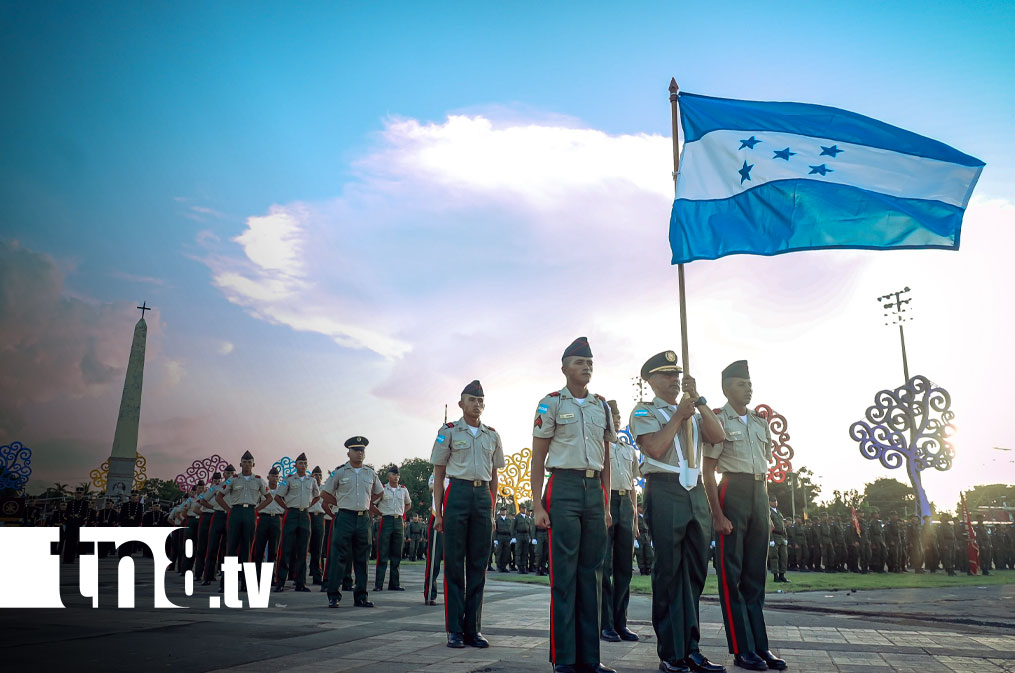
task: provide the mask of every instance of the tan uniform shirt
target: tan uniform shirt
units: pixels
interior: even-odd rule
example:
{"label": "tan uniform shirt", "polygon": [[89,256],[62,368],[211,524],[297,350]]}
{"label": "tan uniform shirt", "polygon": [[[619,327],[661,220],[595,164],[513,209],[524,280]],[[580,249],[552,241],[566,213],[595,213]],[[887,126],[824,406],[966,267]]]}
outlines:
{"label": "tan uniform shirt", "polygon": [[731,473],[766,474],[772,453],[771,433],[767,422],[752,410],[748,410],[746,425],[728,402],[720,411],[718,417],[727,437],[722,443],[705,446],[704,455],[718,460],[717,471],[724,474]]}
{"label": "tan uniform shirt", "polygon": [[187,508],[187,516],[192,517],[199,518],[202,512],[206,510],[199,505],[199,499],[203,493],[190,499]]}
{"label": "tan uniform shirt", "polygon": [[431,515],[436,514],[436,502],[437,498],[443,498],[444,495],[451,481],[445,476],[443,489],[437,490],[434,489],[435,480],[435,476],[432,472],[428,481],[428,488],[431,494]]}
{"label": "tan uniform shirt", "polygon": [[[326,514],[323,506],[324,503],[323,498],[319,498],[316,502],[311,505],[308,510],[311,514]],[[319,490],[322,488],[323,481],[322,484],[318,484]],[[316,479],[313,480],[316,482]]]}
{"label": "tan uniform shirt", "polygon": [[615,442],[611,444],[610,455],[611,465],[610,482],[610,489],[618,491],[630,491],[634,489],[635,480],[640,474],[637,453],[632,445],[622,442]]}
{"label": "tan uniform shirt", "polygon": [[294,508],[306,511],[309,507],[312,500],[320,495],[320,488],[316,480],[308,472],[301,478],[294,472],[286,478],[286,482],[278,487],[275,494],[282,498],[288,508]]}
{"label": "tan uniform shirt", "polygon": [[284,514],[285,510],[278,502],[274,500],[274,495],[278,492],[278,488],[274,489],[268,489],[268,492],[271,497],[271,501],[261,511],[262,514]]}
{"label": "tan uniform shirt", "polygon": [[551,439],[545,464],[546,469],[603,470],[605,453],[604,441],[614,442],[618,440],[612,421],[612,414],[607,411],[603,397],[590,393],[583,404],[578,403],[566,387],[558,392],[546,396],[540,401],[535,416],[533,437]]}
{"label": "tan uniform shirt", "polygon": [[208,490],[200,496],[214,511],[223,512],[226,510],[218,503],[215,497],[221,488],[221,484],[219,485],[213,485],[208,488]]}
{"label": "tan uniform shirt", "polygon": [[394,516],[401,518],[406,510],[411,506],[412,500],[406,487],[400,484],[393,489],[389,484],[384,484],[382,488],[382,498],[378,504],[378,508],[383,516],[387,515]]}
{"label": "tan uniform shirt", "polygon": [[[636,442],[640,436],[660,432],[662,428],[676,412],[677,405],[671,405],[657,396],[652,402],[639,402],[632,411],[629,423]],[[660,460],[650,460],[646,454],[646,461],[640,466],[642,474],[673,472],[655,463],[678,467],[683,465],[687,450],[687,441],[685,432],[682,427],[676,434],[675,441],[679,443],[680,450],[678,454],[675,442],[670,444]],[[699,430],[701,419],[700,414],[696,411],[692,419],[696,456],[695,465],[701,466],[700,458],[704,447]]]}
{"label": "tan uniform shirt", "polygon": [[226,502],[231,506],[258,505],[268,493],[266,484],[259,476],[255,475],[248,477],[238,473],[223,484],[222,489]]}
{"label": "tan uniform shirt", "polygon": [[468,480],[491,481],[493,468],[504,468],[505,462],[501,438],[494,429],[481,423],[476,436],[473,435],[463,417],[456,422],[446,424],[440,428],[432,449],[430,462],[434,465],[446,465],[446,477]]}
{"label": "tan uniform shirt", "polygon": [[374,470],[364,465],[358,472],[347,463],[336,469],[324,485],[321,490],[331,493],[337,501],[337,508],[358,511],[367,511],[373,496],[382,493],[383,488]]}

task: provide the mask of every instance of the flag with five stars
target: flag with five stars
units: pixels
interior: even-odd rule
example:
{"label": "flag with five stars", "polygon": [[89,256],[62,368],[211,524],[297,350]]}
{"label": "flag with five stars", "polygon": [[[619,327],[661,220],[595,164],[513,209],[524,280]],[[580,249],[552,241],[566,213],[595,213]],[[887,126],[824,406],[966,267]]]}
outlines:
{"label": "flag with five stars", "polygon": [[680,119],[684,142],[670,226],[672,264],[739,254],[772,255],[801,250],[837,248],[874,249],[930,248],[958,250],[963,214],[984,163],[945,144],[865,116],[837,108],[801,103],[743,101],[680,93]]}

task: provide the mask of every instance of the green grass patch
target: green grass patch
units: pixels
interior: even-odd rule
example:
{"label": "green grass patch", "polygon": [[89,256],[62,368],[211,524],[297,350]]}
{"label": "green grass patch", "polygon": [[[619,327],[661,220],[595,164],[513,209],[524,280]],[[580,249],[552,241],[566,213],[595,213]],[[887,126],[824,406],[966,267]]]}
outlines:
{"label": "green grass patch", "polygon": [[[790,572],[786,574],[791,583],[774,583],[770,574],[766,589],[768,593],[777,593],[780,589],[785,593],[805,591],[819,591],[866,590],[908,588],[939,588],[961,586],[977,586],[1015,584],[1015,570],[995,570],[988,576],[968,576],[964,574],[950,577],[944,572],[917,574],[912,572],[897,574],[814,573]],[[534,584],[549,585],[549,577],[532,574],[502,573],[493,572],[486,576],[491,580],[501,580]],[[632,593],[651,594],[651,577],[638,575],[636,570],[631,585]],[[710,574],[705,584],[704,595],[717,595],[718,591],[716,574]]]}

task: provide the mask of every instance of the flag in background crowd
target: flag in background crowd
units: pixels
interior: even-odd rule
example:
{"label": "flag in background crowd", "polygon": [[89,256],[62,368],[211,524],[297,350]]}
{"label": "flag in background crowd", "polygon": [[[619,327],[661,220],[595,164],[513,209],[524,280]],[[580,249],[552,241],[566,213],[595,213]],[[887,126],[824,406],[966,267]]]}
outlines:
{"label": "flag in background crowd", "polygon": [[979,566],[979,546],[976,537],[976,533],[971,521],[967,504],[964,493],[960,493],[962,508],[961,514],[967,534],[967,549],[969,569],[972,574],[978,574]]}
{"label": "flag in background crowd", "polygon": [[745,253],[767,255],[810,249],[845,248],[877,249],[912,248],[958,249],[963,215],[984,163],[945,144],[865,116],[837,108],[801,103],[744,101],[681,93],[679,97],[680,120],[684,141],[670,226],[672,264]]}
{"label": "flag in background crowd", "polygon": [[850,507],[852,523],[854,529],[858,535],[862,535],[860,526],[857,514],[855,508]]}

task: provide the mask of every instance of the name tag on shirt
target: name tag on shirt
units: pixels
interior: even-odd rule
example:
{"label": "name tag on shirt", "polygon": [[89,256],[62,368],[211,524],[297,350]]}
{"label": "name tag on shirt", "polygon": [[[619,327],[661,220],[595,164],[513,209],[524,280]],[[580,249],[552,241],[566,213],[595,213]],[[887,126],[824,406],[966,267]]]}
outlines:
{"label": "name tag on shirt", "polygon": [[560,414],[559,417],[560,420],[573,418],[576,416],[572,413],[569,413],[565,414]]}
{"label": "name tag on shirt", "polygon": [[468,442],[463,440],[458,440],[453,443],[453,446],[457,448],[463,448],[468,446]]}
{"label": "name tag on shirt", "polygon": [[744,435],[743,431],[739,430],[732,430],[727,433],[731,441],[737,441],[743,439]]}

